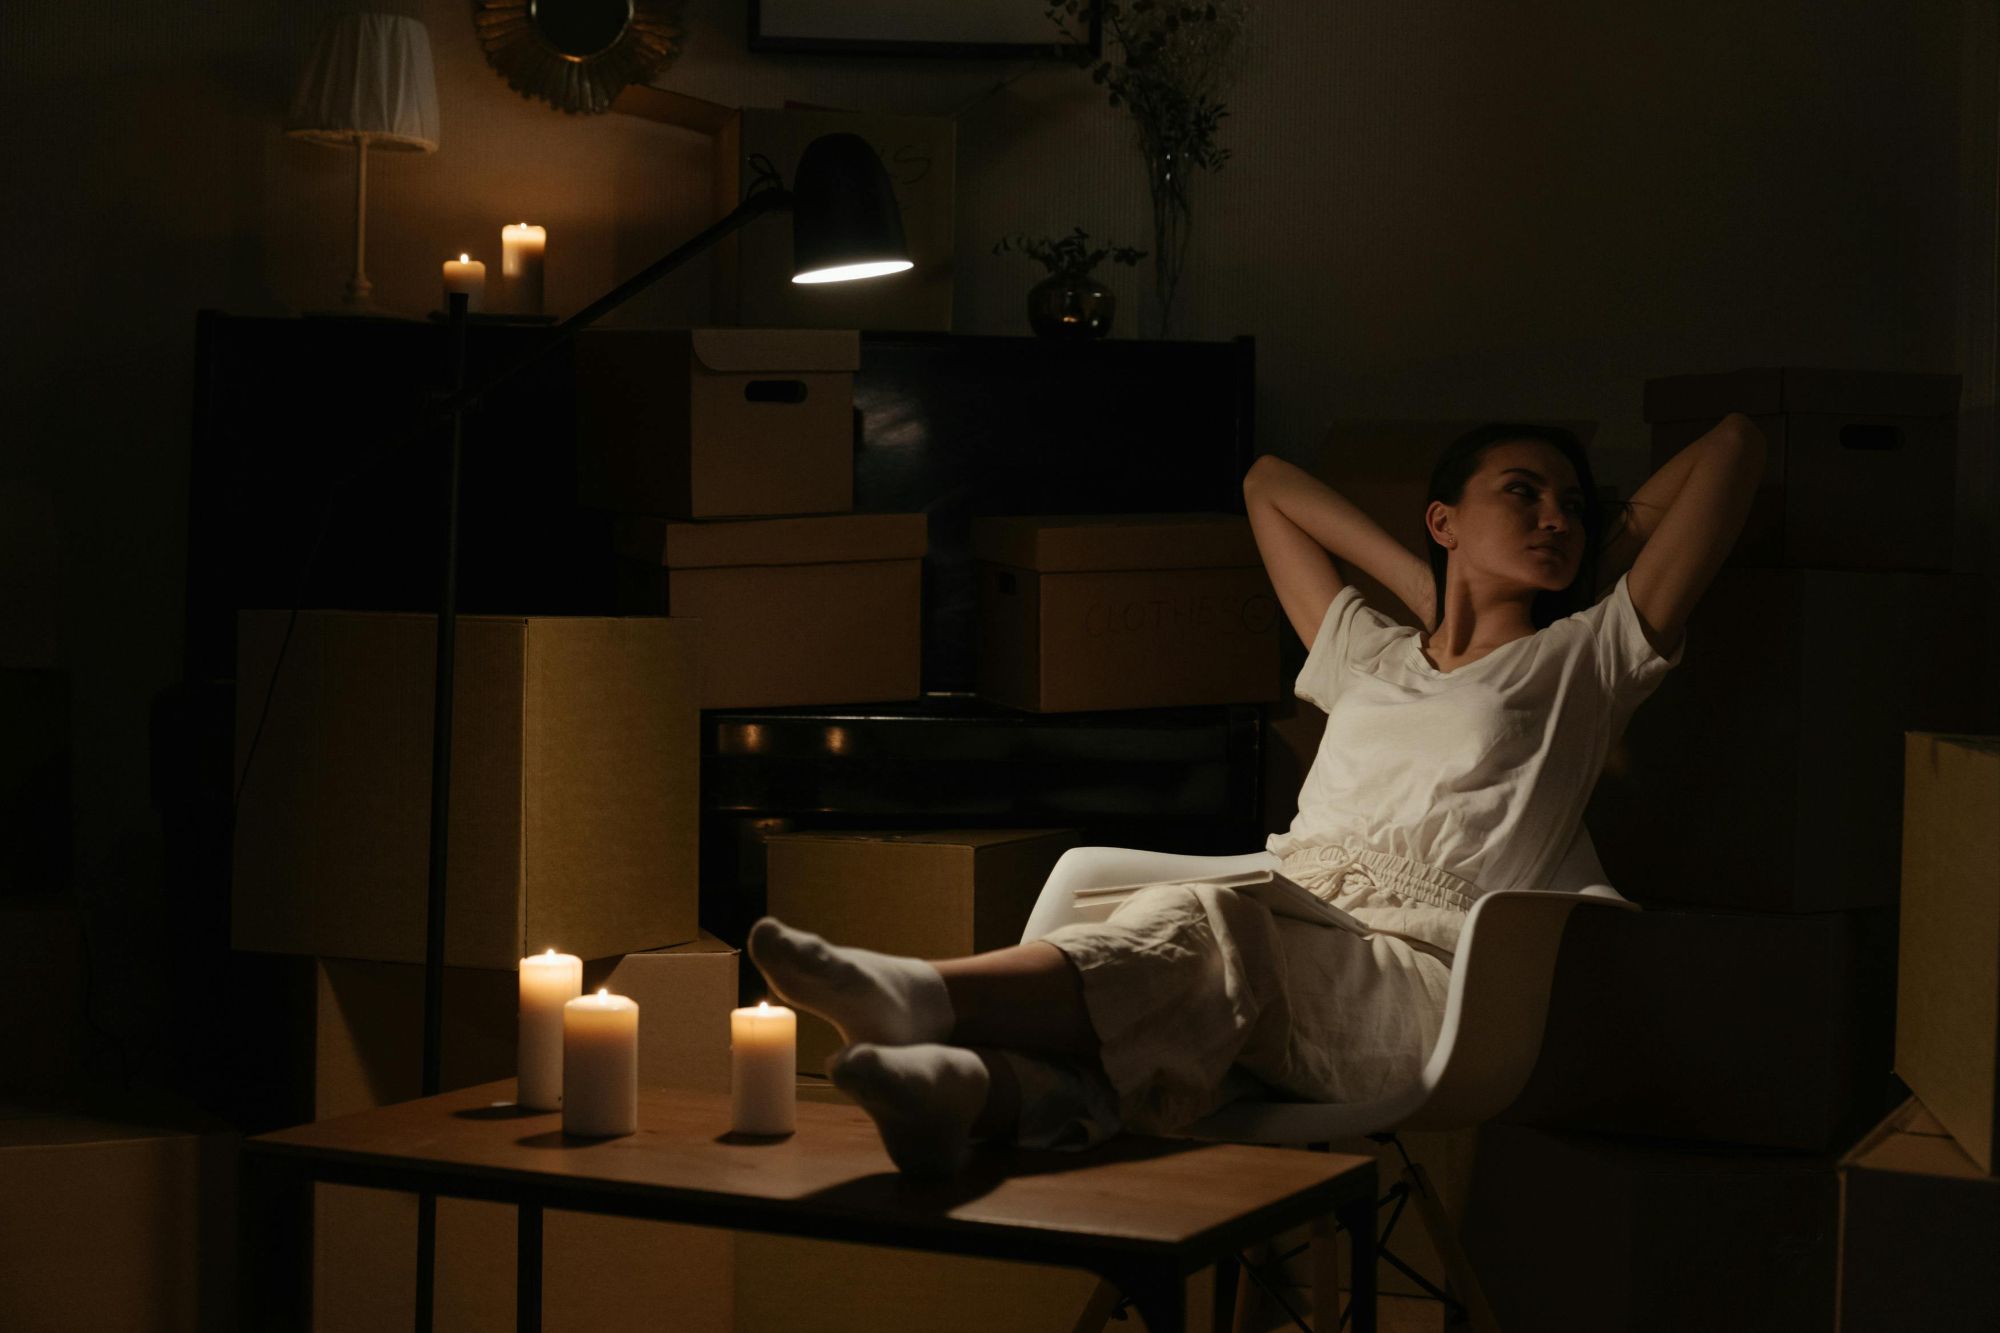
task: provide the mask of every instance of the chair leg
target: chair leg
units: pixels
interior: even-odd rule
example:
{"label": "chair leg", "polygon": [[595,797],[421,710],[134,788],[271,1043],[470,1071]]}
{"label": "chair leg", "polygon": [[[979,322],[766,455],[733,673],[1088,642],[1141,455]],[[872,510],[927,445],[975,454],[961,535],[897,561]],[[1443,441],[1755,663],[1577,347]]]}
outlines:
{"label": "chair leg", "polygon": [[1072,1328],[1072,1333],[1101,1333],[1122,1296],[1120,1289],[1114,1284],[1106,1280],[1100,1279]]}
{"label": "chair leg", "polygon": [[1428,1174],[1419,1163],[1409,1162],[1403,1174],[1410,1181],[1421,1219],[1444,1266],[1454,1295],[1465,1308],[1474,1333],[1500,1333],[1497,1322],[1458,1239],[1457,1234],[1434,1192]]}

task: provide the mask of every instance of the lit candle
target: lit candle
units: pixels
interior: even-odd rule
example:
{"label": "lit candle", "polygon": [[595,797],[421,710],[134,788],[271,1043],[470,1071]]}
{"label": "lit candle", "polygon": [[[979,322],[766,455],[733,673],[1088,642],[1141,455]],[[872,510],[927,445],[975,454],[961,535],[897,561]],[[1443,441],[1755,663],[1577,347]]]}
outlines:
{"label": "lit candle", "polygon": [[552,947],[545,954],[520,960],[517,1062],[517,1103],[528,1109],[548,1111],[561,1109],[563,1081],[564,1005],[581,994],[582,962],[578,956],[557,953]]}
{"label": "lit candle", "polygon": [[513,313],[542,314],[544,295],[544,264],[546,232],[542,226],[518,223],[504,226],[502,234],[503,254],[503,278],[506,284],[508,307]]}
{"label": "lit candle", "polygon": [[735,1132],[760,1135],[793,1133],[795,1128],[796,1078],[796,1015],[791,1009],[761,1001],[756,1007],[731,1010],[732,1102],[732,1127]]}
{"label": "lit candle", "polygon": [[568,1001],[563,1007],[563,1129],[568,1134],[605,1137],[637,1132],[638,1036],[639,1005],[630,998],[600,991]]}
{"label": "lit candle", "polygon": [[443,288],[445,299],[445,309],[449,309],[449,297],[456,292],[466,292],[469,312],[483,310],[485,283],[485,264],[471,259],[468,255],[462,253],[456,261],[446,260],[443,266]]}

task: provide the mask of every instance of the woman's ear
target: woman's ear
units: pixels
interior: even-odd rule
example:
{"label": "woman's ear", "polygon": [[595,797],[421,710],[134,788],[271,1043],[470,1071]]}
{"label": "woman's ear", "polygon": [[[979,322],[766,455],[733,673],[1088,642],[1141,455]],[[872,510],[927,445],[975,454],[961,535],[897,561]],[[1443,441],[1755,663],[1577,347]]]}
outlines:
{"label": "woman's ear", "polygon": [[1427,530],[1434,541],[1448,549],[1455,546],[1457,540],[1450,532],[1450,509],[1443,502],[1433,500],[1426,506],[1425,521]]}

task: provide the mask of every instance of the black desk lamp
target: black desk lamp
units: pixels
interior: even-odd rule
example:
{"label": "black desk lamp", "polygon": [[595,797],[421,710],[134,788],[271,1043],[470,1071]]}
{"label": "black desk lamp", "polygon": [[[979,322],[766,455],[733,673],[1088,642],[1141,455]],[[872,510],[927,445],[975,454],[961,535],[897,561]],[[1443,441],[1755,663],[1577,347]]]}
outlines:
{"label": "black desk lamp", "polygon": [[[864,139],[852,133],[833,133],[811,141],[801,154],[790,191],[762,158],[756,185],[730,214],[555,327],[535,350],[471,389],[463,385],[468,307],[465,293],[449,297],[451,393],[438,407],[451,424],[445,552],[438,618],[435,681],[428,896],[425,963],[422,1092],[427,1097],[440,1091],[442,993],[462,430],[464,412],[572,339],[574,334],[761,214],[787,208],[793,212],[794,283],[836,282],[880,276],[912,268],[893,188],[878,157]],[[435,1245],[435,1195],[422,1194],[419,1202],[416,1328],[423,1333],[431,1328]],[[540,1210],[523,1210],[522,1227],[540,1229]],[[539,1287],[540,1275],[521,1272],[517,1281]]]}

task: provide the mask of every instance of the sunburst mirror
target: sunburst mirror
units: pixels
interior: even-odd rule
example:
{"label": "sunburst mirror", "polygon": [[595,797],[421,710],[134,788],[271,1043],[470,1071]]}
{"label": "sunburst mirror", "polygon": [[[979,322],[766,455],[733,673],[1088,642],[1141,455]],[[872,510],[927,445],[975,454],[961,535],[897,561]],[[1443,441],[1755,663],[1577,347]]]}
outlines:
{"label": "sunburst mirror", "polygon": [[679,55],[683,30],[681,20],[686,0],[475,0],[475,24],[488,61],[521,95],[541,98],[567,112],[602,113],[628,84],[646,81]]}

